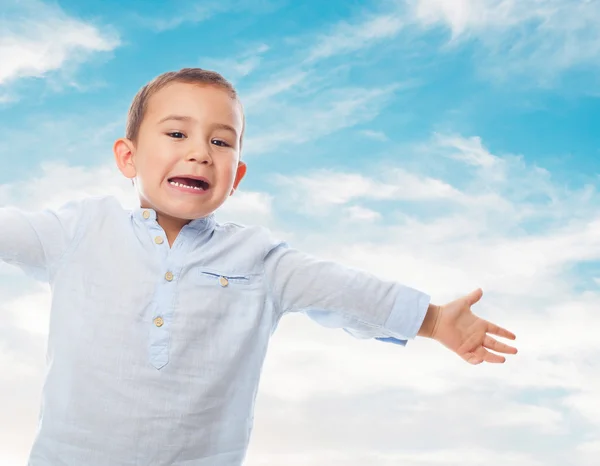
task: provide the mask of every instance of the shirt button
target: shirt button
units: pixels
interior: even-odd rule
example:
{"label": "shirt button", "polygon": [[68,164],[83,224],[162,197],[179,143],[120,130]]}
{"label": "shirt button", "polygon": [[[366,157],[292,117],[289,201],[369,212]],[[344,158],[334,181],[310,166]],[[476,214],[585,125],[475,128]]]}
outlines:
{"label": "shirt button", "polygon": [[167,272],[165,275],[165,279],[168,281],[172,281],[174,277],[173,273],[171,272]]}
{"label": "shirt button", "polygon": [[158,317],[154,319],[154,323],[156,327],[162,327],[164,323],[164,322],[163,318],[159,317]]}
{"label": "shirt button", "polygon": [[163,244],[164,240],[161,236],[156,236],[154,240],[156,244]]}
{"label": "shirt button", "polygon": [[142,216],[143,214],[143,218],[148,219],[150,216],[150,212],[146,210],[144,210]]}
{"label": "shirt button", "polygon": [[228,284],[228,279],[222,276],[219,278],[219,282],[222,287],[226,287]]}

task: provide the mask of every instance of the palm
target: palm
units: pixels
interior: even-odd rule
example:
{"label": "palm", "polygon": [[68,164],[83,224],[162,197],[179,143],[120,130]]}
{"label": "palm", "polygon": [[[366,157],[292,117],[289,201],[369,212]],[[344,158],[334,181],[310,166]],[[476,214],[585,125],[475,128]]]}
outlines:
{"label": "palm", "polygon": [[457,354],[466,361],[472,364],[478,364],[484,361],[494,363],[501,363],[505,361],[504,357],[489,351],[490,350],[502,353],[514,354],[518,351],[510,346],[500,342],[488,335],[492,334],[514,340],[516,336],[508,331],[473,314],[470,307],[482,297],[482,290],[477,290],[464,297],[456,300],[441,307],[439,319],[432,337]]}

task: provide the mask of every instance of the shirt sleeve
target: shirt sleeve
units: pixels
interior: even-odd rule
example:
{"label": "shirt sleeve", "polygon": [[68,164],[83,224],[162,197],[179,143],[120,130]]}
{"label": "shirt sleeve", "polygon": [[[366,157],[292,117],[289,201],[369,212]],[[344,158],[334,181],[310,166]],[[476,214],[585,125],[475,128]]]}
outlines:
{"label": "shirt sleeve", "polygon": [[77,234],[82,222],[83,202],[71,202],[56,210],[46,210],[35,212],[24,211],[13,207],[0,207],[0,260],[18,267],[37,278],[48,280],[52,269],[60,260],[76,238]]}
{"label": "shirt sleeve", "polygon": [[409,339],[415,338],[421,326],[431,299],[427,294],[395,282],[382,280],[371,274],[332,262],[319,259],[280,244],[269,252],[265,260],[265,273],[270,284],[273,297],[281,313],[302,312],[321,325],[332,328],[341,328],[356,338],[373,338],[381,341],[405,345]]}

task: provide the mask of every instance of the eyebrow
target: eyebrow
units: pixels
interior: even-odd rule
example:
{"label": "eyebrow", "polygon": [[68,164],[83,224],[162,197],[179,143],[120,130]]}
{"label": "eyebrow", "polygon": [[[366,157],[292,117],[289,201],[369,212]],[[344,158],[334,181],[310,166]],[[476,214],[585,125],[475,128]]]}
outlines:
{"label": "eyebrow", "polygon": [[[170,120],[179,121],[196,122],[197,120],[191,116],[177,115],[169,115],[161,119],[157,124],[161,124],[165,122]],[[235,128],[230,125],[222,123],[215,123],[213,126],[218,129],[222,129],[233,132],[237,139],[238,134]]]}

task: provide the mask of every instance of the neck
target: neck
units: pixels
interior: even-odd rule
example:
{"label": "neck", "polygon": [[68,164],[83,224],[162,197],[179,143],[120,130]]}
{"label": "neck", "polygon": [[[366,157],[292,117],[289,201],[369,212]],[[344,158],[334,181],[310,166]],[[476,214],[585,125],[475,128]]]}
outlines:
{"label": "neck", "polygon": [[162,227],[165,232],[170,247],[172,247],[175,240],[184,226],[190,222],[190,220],[181,219],[167,216],[163,214],[157,212],[157,220],[158,224]]}

